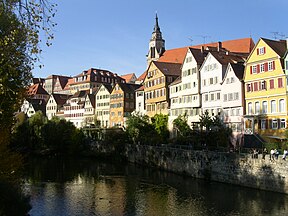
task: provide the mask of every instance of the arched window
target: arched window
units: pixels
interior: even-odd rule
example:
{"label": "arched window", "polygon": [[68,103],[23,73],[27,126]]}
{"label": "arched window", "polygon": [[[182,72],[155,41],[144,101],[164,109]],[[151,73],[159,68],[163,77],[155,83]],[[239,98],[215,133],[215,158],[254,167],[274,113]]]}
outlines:
{"label": "arched window", "polygon": [[279,102],[279,112],[285,112],[285,103],[284,99],[280,99]]}
{"label": "arched window", "polygon": [[277,101],[273,100],[271,102],[271,113],[275,113],[276,111],[276,102]]}

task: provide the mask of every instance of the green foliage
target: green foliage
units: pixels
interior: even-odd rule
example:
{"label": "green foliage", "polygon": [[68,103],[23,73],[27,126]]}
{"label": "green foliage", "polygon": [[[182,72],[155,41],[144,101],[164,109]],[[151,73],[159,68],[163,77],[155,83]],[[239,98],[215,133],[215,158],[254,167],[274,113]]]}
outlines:
{"label": "green foliage", "polygon": [[48,150],[54,152],[65,154],[72,154],[79,153],[85,149],[85,137],[82,131],[76,128],[72,123],[65,120],[54,117],[49,121],[41,112],[37,113],[21,125],[18,126],[13,134],[13,142],[12,147],[19,149],[25,149],[29,151],[43,151]]}
{"label": "green foliage", "polygon": [[207,110],[206,110],[204,114],[200,116],[200,121],[202,141],[203,142],[209,147],[215,147],[213,148],[224,147],[228,147],[229,145],[229,139],[231,135],[232,131],[231,129],[225,126],[219,116],[210,116]]}
{"label": "green foliage", "polygon": [[148,116],[146,115],[135,114],[128,117],[126,124],[127,124],[126,131],[127,134],[130,140],[135,144],[147,144],[150,142],[151,138],[152,137],[156,135],[156,133],[152,125]]}
{"label": "green foliage", "polygon": [[168,115],[161,114],[157,114],[152,117],[151,119],[152,123],[159,137],[159,143],[167,143],[167,142],[169,138],[168,121]]}
{"label": "green foliage", "polygon": [[173,125],[174,127],[177,131],[177,143],[180,144],[190,144],[192,140],[191,141],[192,135],[192,130],[188,124],[187,122],[187,118],[186,114],[184,115],[179,115],[175,120],[174,118]]}

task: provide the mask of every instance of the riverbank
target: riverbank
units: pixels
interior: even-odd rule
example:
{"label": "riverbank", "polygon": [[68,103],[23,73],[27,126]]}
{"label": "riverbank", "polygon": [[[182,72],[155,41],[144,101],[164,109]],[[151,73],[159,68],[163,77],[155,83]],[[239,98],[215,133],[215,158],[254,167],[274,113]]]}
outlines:
{"label": "riverbank", "polygon": [[264,160],[260,154],[257,159],[248,154],[229,153],[206,151],[198,151],[183,149],[170,148],[163,146],[159,146],[127,145],[126,150],[124,154],[129,162],[156,167],[168,171],[183,175],[191,176],[197,178],[249,187],[288,194],[288,161],[280,159],[271,161],[267,155]]}

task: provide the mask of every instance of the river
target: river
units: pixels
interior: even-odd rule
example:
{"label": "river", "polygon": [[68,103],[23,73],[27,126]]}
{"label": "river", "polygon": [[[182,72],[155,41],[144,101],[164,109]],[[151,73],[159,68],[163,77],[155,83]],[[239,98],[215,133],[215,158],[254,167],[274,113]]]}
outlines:
{"label": "river", "polygon": [[67,159],[51,157],[53,158],[38,158],[30,159],[27,163],[23,189],[26,194],[30,195],[30,201],[32,208],[29,213],[32,216],[66,216],[91,215],[116,216],[120,215],[159,216],[184,216],[188,215],[199,216],[226,216],[287,215],[288,211],[288,196],[283,194],[262,191],[258,190],[202,180],[181,176],[171,173],[150,168],[140,167],[132,164],[116,163],[91,159]]}

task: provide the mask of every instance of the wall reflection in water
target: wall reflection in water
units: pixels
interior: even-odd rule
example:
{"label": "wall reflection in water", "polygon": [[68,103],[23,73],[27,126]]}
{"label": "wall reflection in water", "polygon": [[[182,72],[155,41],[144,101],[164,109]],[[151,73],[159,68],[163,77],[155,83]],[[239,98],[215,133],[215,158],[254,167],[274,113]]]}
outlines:
{"label": "wall reflection in water", "polygon": [[191,215],[269,215],[286,215],[288,211],[288,196],[281,194],[262,191],[246,188],[212,182],[207,182],[187,177],[183,177],[169,173],[152,169],[143,168],[128,164],[116,164],[92,160],[61,159],[57,158],[45,159],[34,158],[28,161],[24,189],[31,197],[32,210],[30,211],[30,215],[116,215]]}

